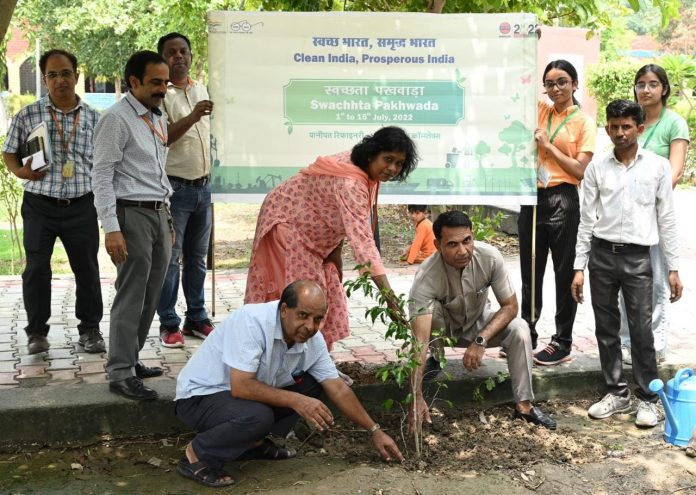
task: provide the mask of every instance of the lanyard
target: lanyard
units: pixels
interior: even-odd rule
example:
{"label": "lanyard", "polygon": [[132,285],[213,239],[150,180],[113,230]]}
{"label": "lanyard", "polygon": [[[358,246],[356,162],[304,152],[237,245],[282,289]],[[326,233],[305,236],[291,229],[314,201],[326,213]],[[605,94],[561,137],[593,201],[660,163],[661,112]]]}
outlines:
{"label": "lanyard", "polygon": [[[555,130],[551,136],[550,134],[549,141],[552,143],[560,130],[564,127],[568,120],[577,113],[579,109],[577,108],[566,117],[559,125]],[[553,113],[553,111],[550,112],[547,122],[547,128],[546,130],[548,135],[550,131]]]}
{"label": "lanyard", "polygon": [[145,122],[153,133],[155,135],[159,138],[165,147],[167,146],[167,137],[164,130],[161,118],[159,121],[159,125],[161,133],[156,129],[151,121],[145,115],[141,115],[142,120]]}
{"label": "lanyard", "polygon": [[655,124],[651,129],[642,146],[646,148],[651,139],[652,138],[655,131],[661,122],[662,119],[665,113],[666,108],[663,107],[658,120]]}
{"label": "lanyard", "polygon": [[62,148],[64,153],[64,158],[68,159],[69,145],[75,136],[77,126],[79,122],[80,116],[80,108],[77,109],[71,131],[67,141],[65,139],[64,135],[64,131],[60,124],[58,120],[54,109],[49,106],[49,109],[55,125],[58,131],[61,143]]}

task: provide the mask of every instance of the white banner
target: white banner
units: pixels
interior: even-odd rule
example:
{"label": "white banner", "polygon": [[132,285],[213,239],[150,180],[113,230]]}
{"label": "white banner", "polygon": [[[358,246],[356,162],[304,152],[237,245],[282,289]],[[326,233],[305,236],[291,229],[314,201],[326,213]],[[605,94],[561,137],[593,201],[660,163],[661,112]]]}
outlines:
{"label": "white banner", "polygon": [[380,190],[380,203],[490,204],[532,204],[536,202],[536,164],[533,131],[536,126],[536,17],[529,14],[462,14],[448,15],[405,13],[286,13],[230,11],[208,13],[210,90],[215,106],[212,122],[213,193],[215,201],[261,202],[266,192],[321,156],[350,149],[364,136],[386,125],[402,126],[416,142],[422,161],[406,183],[385,183]]}

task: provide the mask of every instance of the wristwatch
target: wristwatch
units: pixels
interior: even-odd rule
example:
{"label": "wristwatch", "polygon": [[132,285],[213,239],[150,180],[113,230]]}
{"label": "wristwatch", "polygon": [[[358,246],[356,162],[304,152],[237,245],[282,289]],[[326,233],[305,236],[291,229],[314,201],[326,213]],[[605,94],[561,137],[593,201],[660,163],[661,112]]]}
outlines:
{"label": "wristwatch", "polygon": [[372,427],[367,430],[367,431],[370,435],[379,430],[381,430],[381,426],[377,423],[375,423]]}
{"label": "wristwatch", "polygon": [[474,339],[474,343],[484,348],[488,347],[487,346],[487,341],[483,336],[479,335]]}

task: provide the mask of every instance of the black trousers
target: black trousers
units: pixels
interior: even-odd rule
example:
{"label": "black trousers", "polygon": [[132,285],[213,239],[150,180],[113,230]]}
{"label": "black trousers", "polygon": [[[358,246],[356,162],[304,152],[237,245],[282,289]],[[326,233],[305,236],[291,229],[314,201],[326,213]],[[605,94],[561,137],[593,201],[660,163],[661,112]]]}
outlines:
{"label": "black trousers", "polygon": [[26,265],[22,276],[23,282],[23,297],[28,323],[25,329],[28,335],[47,335],[49,330],[48,321],[51,315],[51,260],[56,238],[60,238],[66,252],[76,283],[76,297],[75,314],[80,323],[77,328],[81,334],[89,329],[98,328],[103,315],[103,307],[97,255],[99,248],[99,230],[93,195],[90,193],[67,205],[60,205],[54,201],[25,191],[21,208],[24,232],[24,247],[26,255]]}
{"label": "black trousers", "polygon": [[649,382],[658,377],[652,328],[652,270],[648,245],[644,252],[616,253],[598,245],[593,239],[588,265],[592,304],[595,317],[595,330],[603,373],[609,394],[626,396],[629,391],[622,367],[621,342],[619,334],[620,326],[620,317],[618,297],[619,289],[623,290],[631,342],[632,366],[634,379],[637,385],[635,393],[638,398],[651,402],[657,402],[657,395],[650,391]]}
{"label": "black trousers", "polygon": [[[217,393],[177,400],[175,408],[176,416],[187,426],[199,432],[192,442],[192,446],[199,460],[214,468],[221,468],[225,461],[236,459],[259,440],[270,434],[286,437],[299,418],[293,409],[270,406],[259,402],[234,398],[228,390]],[[316,398],[322,393],[322,387],[311,375],[304,373],[301,383],[283,389]]]}
{"label": "black trousers", "polygon": [[535,314],[531,315],[532,244],[533,206],[522,206],[518,220],[518,228],[520,252],[520,264],[522,283],[522,302],[521,317],[528,323],[531,332],[533,347],[539,337],[534,325],[540,316],[543,304],[543,280],[549,252],[551,252],[555,275],[556,305],[555,323],[556,331],[553,337],[564,349],[569,350],[572,343],[572,331],[577,309],[577,305],[572,298],[570,287],[574,276],[573,266],[575,255],[575,248],[580,217],[579,198],[577,187],[570,184],[563,184],[550,188],[538,190],[536,245],[536,281],[534,298],[535,304]]}

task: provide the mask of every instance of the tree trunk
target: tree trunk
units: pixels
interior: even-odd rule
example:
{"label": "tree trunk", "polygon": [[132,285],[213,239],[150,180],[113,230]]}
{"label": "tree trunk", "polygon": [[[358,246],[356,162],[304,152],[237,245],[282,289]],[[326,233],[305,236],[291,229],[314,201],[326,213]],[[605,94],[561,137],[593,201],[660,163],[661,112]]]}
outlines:
{"label": "tree trunk", "polygon": [[442,13],[442,11],[446,2],[446,0],[428,0],[427,12],[430,13],[438,13],[438,14]]}
{"label": "tree trunk", "polygon": [[16,6],[17,0],[0,0],[0,41],[4,39],[9,27],[10,22],[12,18],[13,13]]}

